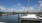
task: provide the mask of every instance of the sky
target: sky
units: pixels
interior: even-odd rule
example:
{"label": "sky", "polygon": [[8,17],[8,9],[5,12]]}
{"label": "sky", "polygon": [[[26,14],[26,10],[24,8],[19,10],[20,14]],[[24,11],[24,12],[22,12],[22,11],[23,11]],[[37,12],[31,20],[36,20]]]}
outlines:
{"label": "sky", "polygon": [[0,12],[28,12],[26,11],[31,12],[42,12],[42,0],[0,0]]}

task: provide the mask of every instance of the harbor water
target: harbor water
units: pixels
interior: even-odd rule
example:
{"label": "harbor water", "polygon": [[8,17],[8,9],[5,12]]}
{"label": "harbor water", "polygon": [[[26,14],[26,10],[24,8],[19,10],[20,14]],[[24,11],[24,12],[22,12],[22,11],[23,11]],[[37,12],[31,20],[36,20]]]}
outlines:
{"label": "harbor water", "polygon": [[[13,14],[15,15],[7,15],[3,16],[5,15],[0,16],[0,22],[4,22],[11,23],[21,23],[21,21],[22,20],[18,19],[18,14]],[[19,17],[21,17],[21,14],[19,14]],[[42,23],[42,19],[41,22]],[[23,14],[22,13],[22,15],[23,15]]]}

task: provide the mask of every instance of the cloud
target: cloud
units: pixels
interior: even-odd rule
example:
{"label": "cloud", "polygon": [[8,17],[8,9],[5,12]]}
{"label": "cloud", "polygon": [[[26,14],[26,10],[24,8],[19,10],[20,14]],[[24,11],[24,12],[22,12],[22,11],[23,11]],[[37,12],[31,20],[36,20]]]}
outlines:
{"label": "cloud", "polygon": [[38,12],[42,11],[42,2],[40,1],[39,0],[40,5],[38,6],[36,3],[34,6],[26,7],[19,3],[17,3],[17,5],[15,7],[7,8],[3,6],[0,6],[0,10],[2,11],[9,12],[14,12],[12,11],[17,12],[28,12],[26,11],[31,12]]}
{"label": "cloud", "polygon": [[22,8],[22,4],[18,3],[17,4],[15,7],[10,7],[8,8],[0,5],[0,11],[4,12],[2,11],[7,12],[13,12],[13,11],[17,12],[24,11],[20,9],[16,9],[20,7],[21,8]]}
{"label": "cloud", "polygon": [[3,11],[7,9],[3,6],[0,6],[0,11]]}
{"label": "cloud", "polygon": [[26,12],[25,7],[21,7],[21,9],[19,9],[19,12]]}
{"label": "cloud", "polygon": [[35,9],[34,6],[29,6],[31,7],[27,7],[27,11],[30,12],[39,12],[37,10],[39,9]]}
{"label": "cloud", "polygon": [[40,1],[40,3],[39,7],[40,11],[38,12],[42,12],[42,1]]}
{"label": "cloud", "polygon": [[42,1],[39,1],[39,7],[38,4],[36,4],[33,6],[28,7],[28,12],[42,12]]}
{"label": "cloud", "polygon": [[39,1],[39,3],[42,3],[42,1]]}
{"label": "cloud", "polygon": [[22,4],[18,3],[17,4],[17,5],[22,6]]}
{"label": "cloud", "polygon": [[39,1],[40,5],[41,8],[42,5],[42,1]]}
{"label": "cloud", "polygon": [[8,10],[6,11],[11,12],[17,12],[17,9],[13,8],[8,8]]}

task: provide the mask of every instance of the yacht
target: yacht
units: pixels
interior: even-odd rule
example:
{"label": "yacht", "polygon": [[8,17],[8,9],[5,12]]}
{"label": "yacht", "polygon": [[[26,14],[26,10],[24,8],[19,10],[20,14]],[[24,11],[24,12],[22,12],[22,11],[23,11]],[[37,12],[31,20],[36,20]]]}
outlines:
{"label": "yacht", "polygon": [[37,16],[35,15],[37,14],[27,14],[26,16],[22,16],[21,18],[21,22],[24,23],[40,23],[41,21],[40,22],[41,17]]}

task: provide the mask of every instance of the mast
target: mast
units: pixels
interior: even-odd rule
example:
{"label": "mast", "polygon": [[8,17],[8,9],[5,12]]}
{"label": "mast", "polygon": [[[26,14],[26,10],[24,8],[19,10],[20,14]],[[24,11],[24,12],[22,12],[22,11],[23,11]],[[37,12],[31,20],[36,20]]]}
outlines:
{"label": "mast", "polygon": [[[27,7],[28,8],[30,6],[29,1],[31,0],[28,0]],[[27,12],[28,14],[28,9]]]}

